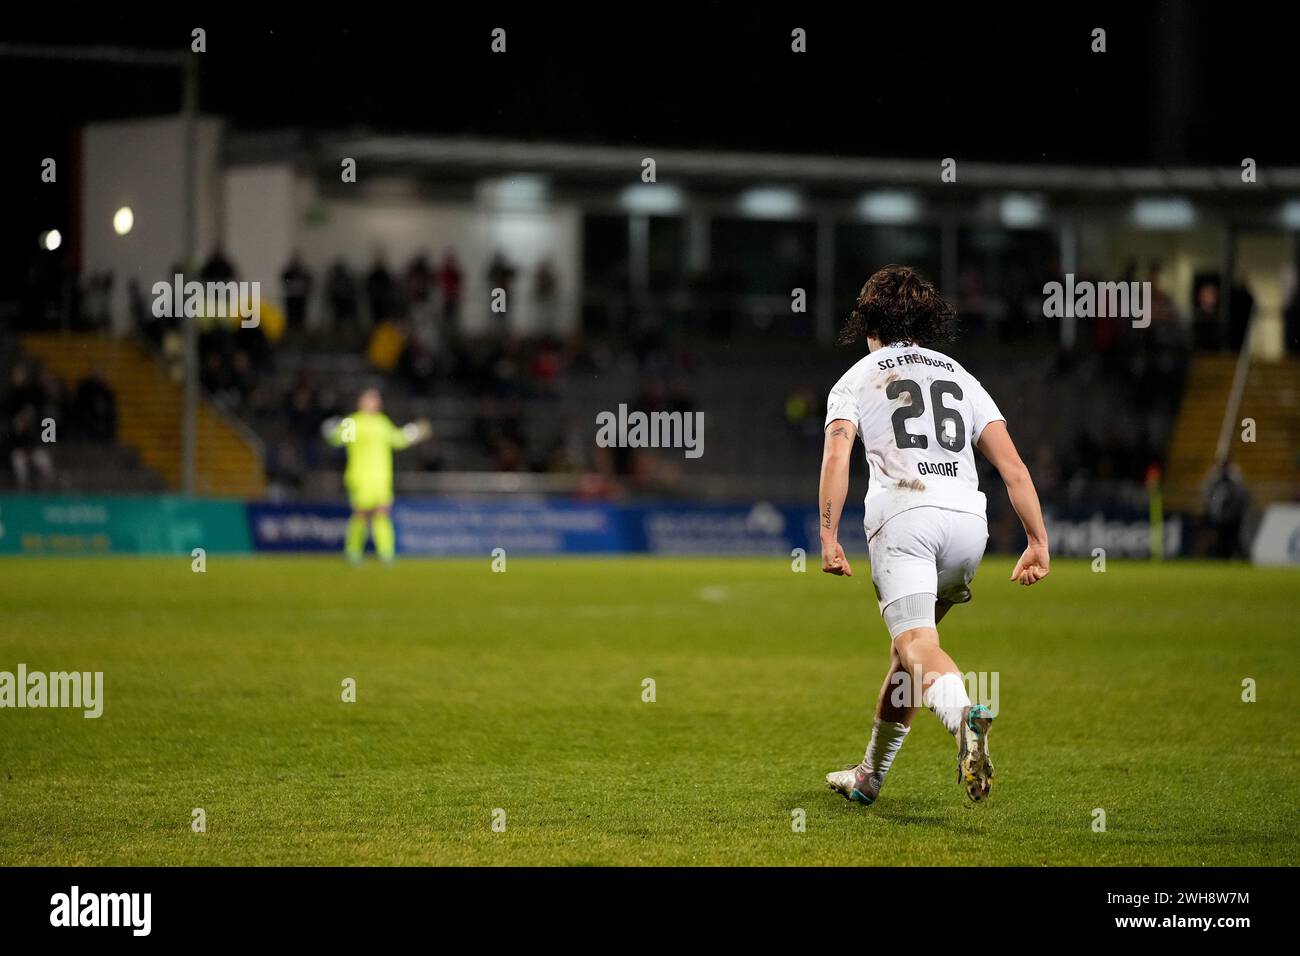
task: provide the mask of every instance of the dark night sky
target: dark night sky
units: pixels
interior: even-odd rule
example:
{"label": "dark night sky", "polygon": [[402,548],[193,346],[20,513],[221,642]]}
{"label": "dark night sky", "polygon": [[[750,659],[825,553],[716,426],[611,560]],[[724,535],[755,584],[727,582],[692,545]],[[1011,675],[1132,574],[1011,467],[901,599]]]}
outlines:
{"label": "dark night sky", "polygon": [[[191,26],[206,26],[210,48],[202,59],[203,109],[229,116],[242,126],[365,127],[500,136],[926,157],[938,154],[1024,161],[1138,163],[1183,160],[1238,161],[1243,149],[1296,153],[1281,96],[1291,69],[1283,35],[1261,11],[1231,17],[1232,8],[1166,4],[1088,5],[1088,12],[1049,12],[1049,4],[1025,7],[1029,14],[984,5],[944,14],[930,4],[897,4],[901,11],[882,14],[883,4],[857,4],[856,12],[804,15],[805,6],[702,3],[667,12],[671,5],[628,6],[619,16],[437,15],[425,21],[393,12],[360,26],[329,26],[326,6],[311,19],[256,26],[246,17],[116,18],[54,26],[8,24],[5,39],[62,43],[111,43],[156,48],[187,48]],[[5,110],[36,126],[69,125],[85,118],[176,109],[176,88],[158,71],[0,64],[4,88],[28,91]],[[509,30],[509,52],[499,57],[488,52],[488,33],[497,24]],[[789,53],[789,30],[797,25],[809,30],[809,53]],[[1108,53],[1090,53],[1090,29],[1108,28]]]}
{"label": "dark night sky", "polygon": [[[802,4],[609,4],[599,15],[514,13],[502,6],[462,14],[394,8],[361,25],[336,26],[329,5],[267,25],[249,16],[141,15],[24,23],[6,14],[4,41],[186,49],[194,25],[208,30],[208,52],[201,56],[202,108],[244,128],[370,129],[517,138],[883,156],[1130,165],[1177,163],[1237,165],[1246,154],[1262,163],[1300,163],[1300,139],[1294,132],[1293,42],[1263,8],[1170,3],[1089,4],[1082,12],[1035,5],[856,4],[847,12]],[[22,214],[21,231],[62,218],[60,196],[35,182],[41,156],[64,156],[76,128],[84,120],[176,111],[180,86],[167,71],[0,62],[9,143],[0,177]],[[496,25],[508,29],[507,55],[489,53],[489,32]],[[790,29],[808,29],[809,53],[789,53]],[[1090,31],[1098,25],[1108,29],[1108,52],[1090,53]]]}

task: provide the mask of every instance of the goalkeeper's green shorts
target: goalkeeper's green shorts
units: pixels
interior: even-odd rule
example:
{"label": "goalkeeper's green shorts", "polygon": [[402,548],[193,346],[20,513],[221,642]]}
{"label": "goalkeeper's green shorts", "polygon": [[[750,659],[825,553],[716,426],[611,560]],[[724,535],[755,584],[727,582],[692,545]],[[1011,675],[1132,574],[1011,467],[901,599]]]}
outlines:
{"label": "goalkeeper's green shorts", "polygon": [[386,508],[391,507],[393,500],[393,493],[391,484],[374,483],[359,483],[348,487],[349,501],[353,511],[369,511],[378,508]]}

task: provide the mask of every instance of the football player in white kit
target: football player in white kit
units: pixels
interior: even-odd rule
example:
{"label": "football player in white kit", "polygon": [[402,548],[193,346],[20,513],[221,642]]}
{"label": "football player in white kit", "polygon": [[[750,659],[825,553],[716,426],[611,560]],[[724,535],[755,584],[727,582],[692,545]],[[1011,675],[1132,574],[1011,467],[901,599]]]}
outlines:
{"label": "football player in white kit", "polygon": [[870,351],[842,377],[829,394],[819,500],[823,572],[849,577],[853,571],[837,538],[855,436],[862,438],[869,470],[865,523],[872,580],[891,642],[890,668],[878,697],[870,742],[860,765],[827,775],[828,786],[854,802],[873,803],[921,705],[933,711],[958,742],[958,779],[973,802],[983,800],[990,791],[993,768],[987,743],[994,714],[985,705],[972,705],[961,672],[940,644],[937,624],[954,604],[965,603],[987,541],[985,497],[979,490],[973,450],[977,447],[998,470],[1029,542],[1010,578],[1028,587],[1049,574],[1048,541],[1034,484],[1008,433],[1004,418],[982,385],[950,357],[929,347],[952,339],[955,312],[927,280],[908,267],[890,265],[875,273],[862,288],[840,342],[865,340]]}

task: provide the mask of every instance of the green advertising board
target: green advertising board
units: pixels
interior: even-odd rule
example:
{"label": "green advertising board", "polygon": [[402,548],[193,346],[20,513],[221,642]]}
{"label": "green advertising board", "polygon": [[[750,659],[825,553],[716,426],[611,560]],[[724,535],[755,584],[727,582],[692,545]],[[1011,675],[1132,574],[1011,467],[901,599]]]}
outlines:
{"label": "green advertising board", "polygon": [[0,554],[59,555],[127,553],[184,554],[200,547],[211,553],[247,552],[251,548],[244,504],[239,501],[189,498],[178,496],[0,495]]}

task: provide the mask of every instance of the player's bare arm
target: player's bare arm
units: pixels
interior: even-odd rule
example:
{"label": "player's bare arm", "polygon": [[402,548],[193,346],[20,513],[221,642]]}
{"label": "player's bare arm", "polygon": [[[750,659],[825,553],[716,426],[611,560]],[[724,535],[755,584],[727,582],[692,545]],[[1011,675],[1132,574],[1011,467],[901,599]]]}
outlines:
{"label": "player's bare arm", "polygon": [[822,570],[827,573],[852,577],[852,569],[838,540],[838,528],[848,489],[850,461],[853,450],[856,427],[854,423],[844,419],[835,419],[826,428],[819,492],[820,535],[822,551]]}
{"label": "player's bare arm", "polygon": [[1009,578],[1026,586],[1036,583],[1048,575],[1050,566],[1049,544],[1038,495],[1027,467],[1025,466],[1003,421],[995,421],[986,426],[980,436],[978,448],[995,467],[1003,480],[1011,503],[1025,530],[1028,544]]}

